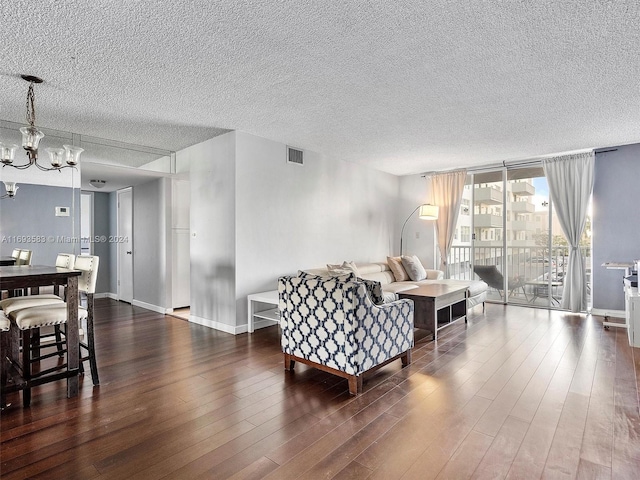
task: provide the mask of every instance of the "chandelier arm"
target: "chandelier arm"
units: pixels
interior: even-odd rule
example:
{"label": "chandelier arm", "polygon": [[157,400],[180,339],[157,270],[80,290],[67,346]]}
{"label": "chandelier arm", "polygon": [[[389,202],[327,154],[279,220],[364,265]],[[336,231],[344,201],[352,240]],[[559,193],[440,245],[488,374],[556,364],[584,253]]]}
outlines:
{"label": "chandelier arm", "polygon": [[22,164],[23,165],[7,164],[3,165],[3,168],[7,166],[10,166],[17,169],[22,170],[29,168],[32,164],[31,161],[30,163]]}

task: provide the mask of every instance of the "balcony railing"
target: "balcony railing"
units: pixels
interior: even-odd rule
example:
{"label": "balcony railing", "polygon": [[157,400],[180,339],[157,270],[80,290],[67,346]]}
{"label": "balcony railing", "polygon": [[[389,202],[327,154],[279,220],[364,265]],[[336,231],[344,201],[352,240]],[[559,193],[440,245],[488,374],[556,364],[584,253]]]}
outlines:
{"label": "balcony railing", "polygon": [[[560,246],[552,247],[550,253],[548,248],[532,245],[507,247],[505,257],[503,247],[491,246],[475,246],[475,258],[472,258],[473,251],[471,246],[453,246],[450,252],[448,264],[449,277],[455,279],[471,280],[478,279],[472,269],[472,265],[495,265],[504,274],[506,262],[507,268],[507,277],[517,277],[526,282],[550,280],[554,282],[562,282],[564,278],[568,264],[569,248]],[[587,289],[590,293],[591,247],[581,247],[579,252],[583,255],[587,269]],[[496,301],[501,298],[497,291],[493,297]],[[524,297],[517,302],[524,301]]]}

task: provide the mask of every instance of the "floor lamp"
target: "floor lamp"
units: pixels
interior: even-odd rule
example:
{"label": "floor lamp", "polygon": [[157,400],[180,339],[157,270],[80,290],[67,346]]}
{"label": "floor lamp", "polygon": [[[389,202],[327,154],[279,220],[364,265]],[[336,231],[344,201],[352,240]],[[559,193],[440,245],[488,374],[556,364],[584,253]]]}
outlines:
{"label": "floor lamp", "polygon": [[[424,204],[416,207],[407,218],[404,223],[401,230],[400,247],[400,255],[404,254],[403,253],[403,233],[406,225],[408,221],[416,211],[420,210],[419,214],[419,218],[423,220],[437,220],[438,216],[439,207],[434,205],[428,204]],[[434,246],[436,243],[436,238],[434,233]],[[435,255],[434,257],[434,263],[435,261]]]}

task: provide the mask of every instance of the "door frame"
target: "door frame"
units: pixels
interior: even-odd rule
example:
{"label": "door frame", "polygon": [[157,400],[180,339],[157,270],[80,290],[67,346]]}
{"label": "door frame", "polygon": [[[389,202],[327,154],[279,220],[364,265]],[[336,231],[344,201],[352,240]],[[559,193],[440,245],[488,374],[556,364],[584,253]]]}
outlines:
{"label": "door frame", "polygon": [[[116,206],[116,226],[117,236],[119,239],[122,235],[120,228],[120,198],[122,194],[129,192],[131,193],[131,235],[133,232],[133,187],[127,187],[117,191]],[[122,274],[120,250],[124,244],[118,241],[117,246],[117,288],[117,299],[122,301],[121,290],[121,274]],[[132,276],[131,283],[133,287],[134,270],[132,265]],[[130,240],[133,246],[133,236]],[[132,303],[133,301],[133,291],[132,293]]]}

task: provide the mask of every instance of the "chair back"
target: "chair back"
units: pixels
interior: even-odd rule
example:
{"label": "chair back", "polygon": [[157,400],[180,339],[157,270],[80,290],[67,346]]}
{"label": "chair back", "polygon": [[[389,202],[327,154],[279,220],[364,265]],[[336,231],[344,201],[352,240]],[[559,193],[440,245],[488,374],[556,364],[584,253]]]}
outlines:
{"label": "chair back", "polygon": [[32,254],[32,250],[21,250],[18,258],[16,262],[17,265],[31,265]]}
{"label": "chair back", "polygon": [[63,268],[72,269],[74,268],[75,260],[76,256],[72,254],[60,253],[57,256],[55,266]]}
{"label": "chair back", "polygon": [[485,282],[492,288],[499,290],[504,290],[504,277],[495,265],[474,265],[474,272]]}
{"label": "chair back", "polygon": [[17,261],[19,259],[21,251],[23,250],[19,249],[13,249],[11,256],[13,258]]}
{"label": "chair back", "polygon": [[75,262],[74,269],[82,272],[78,280],[78,290],[87,294],[94,294],[96,285],[99,261],[99,256],[81,255],[75,258]]}

